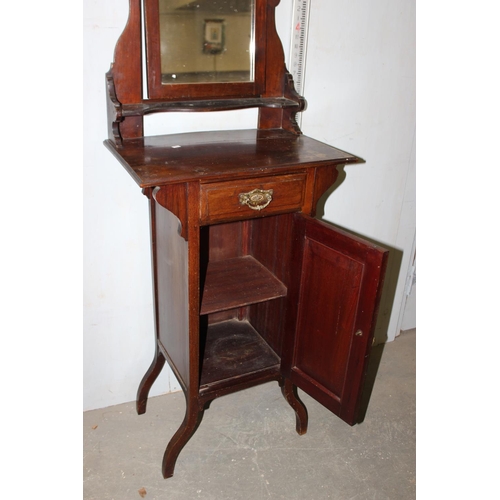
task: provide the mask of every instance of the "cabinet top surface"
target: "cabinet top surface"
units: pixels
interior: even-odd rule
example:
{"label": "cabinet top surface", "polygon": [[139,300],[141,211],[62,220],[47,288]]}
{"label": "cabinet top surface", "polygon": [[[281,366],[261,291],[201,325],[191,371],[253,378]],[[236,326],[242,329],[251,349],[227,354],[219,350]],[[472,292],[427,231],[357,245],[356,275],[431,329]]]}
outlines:
{"label": "cabinet top surface", "polygon": [[146,137],[124,141],[123,146],[117,147],[109,140],[104,143],[118,159],[141,188],[197,180],[212,181],[228,179],[234,179],[256,175],[274,175],[307,167],[362,162],[360,158],[303,135],[296,135],[281,129],[269,130],[240,130],[209,132],[200,132]]}

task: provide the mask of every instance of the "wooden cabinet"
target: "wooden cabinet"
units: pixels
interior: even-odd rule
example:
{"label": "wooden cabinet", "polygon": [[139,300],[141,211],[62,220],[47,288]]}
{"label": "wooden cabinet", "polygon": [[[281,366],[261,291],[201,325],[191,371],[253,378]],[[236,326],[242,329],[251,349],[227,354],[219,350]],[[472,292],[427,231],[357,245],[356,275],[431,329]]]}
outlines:
{"label": "wooden cabinet", "polygon": [[[299,435],[307,432],[307,410],[296,394],[299,387],[349,424],[355,424],[372,340],[387,256],[386,250],[313,218],[319,198],[336,181],[338,165],[360,162],[359,158],[302,135],[293,116],[301,108],[302,98],[296,95],[283,65],[281,84],[264,79],[258,84],[278,86],[250,99],[260,110],[259,126],[256,130],[193,133],[143,138],[141,117],[150,110],[171,110],[186,105],[177,101],[160,102],[136,99],[136,104],[121,102],[129,96],[120,86],[129,81],[113,67],[107,76],[109,93],[110,137],[105,143],[149,198],[150,211],[156,335],[154,360],[138,388],[137,407],[138,414],[146,412],[148,392],[167,360],[186,396],[186,417],[166,448],[162,469],[164,477],[172,476],[178,455],[199,425],[205,410],[213,399],[265,382],[276,381],[295,413]],[[257,0],[257,21],[265,24],[267,58],[259,66],[262,74],[281,47],[269,25],[277,2]],[[249,106],[249,96],[213,101],[193,99],[195,108],[225,109]],[[128,32],[138,34],[131,25],[140,6],[132,0]],[[124,52],[122,39],[115,55],[120,68]],[[297,104],[294,112],[289,111],[284,100]]]}

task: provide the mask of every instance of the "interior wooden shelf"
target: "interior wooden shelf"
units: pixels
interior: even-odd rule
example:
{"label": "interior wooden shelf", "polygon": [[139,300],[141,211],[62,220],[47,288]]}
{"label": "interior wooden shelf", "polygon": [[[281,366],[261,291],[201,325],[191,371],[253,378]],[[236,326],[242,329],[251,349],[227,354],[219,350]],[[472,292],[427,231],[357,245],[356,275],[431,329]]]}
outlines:
{"label": "interior wooden shelf", "polygon": [[200,313],[201,315],[227,310],[286,296],[287,290],[283,283],[274,276],[270,271],[251,256],[246,256],[209,263],[202,295],[202,303]]}
{"label": "interior wooden shelf", "polygon": [[201,372],[200,389],[210,389],[219,382],[223,382],[229,379],[233,380],[260,372],[279,370],[280,359],[276,354],[256,331],[251,324],[245,321],[230,320],[210,325],[208,327]]}

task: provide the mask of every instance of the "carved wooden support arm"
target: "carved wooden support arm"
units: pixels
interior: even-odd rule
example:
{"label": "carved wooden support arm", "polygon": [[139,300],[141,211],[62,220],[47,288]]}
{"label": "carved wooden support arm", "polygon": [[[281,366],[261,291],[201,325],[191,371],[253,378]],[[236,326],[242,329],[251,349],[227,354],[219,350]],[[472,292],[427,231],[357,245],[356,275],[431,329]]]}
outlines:
{"label": "carved wooden support arm", "polygon": [[107,98],[107,107],[108,129],[108,138],[118,145],[122,143],[122,138],[120,132],[120,124],[123,120],[122,107],[121,103],[117,99],[113,76],[112,65],[110,69],[106,74],[106,86],[107,90],[106,94]]}

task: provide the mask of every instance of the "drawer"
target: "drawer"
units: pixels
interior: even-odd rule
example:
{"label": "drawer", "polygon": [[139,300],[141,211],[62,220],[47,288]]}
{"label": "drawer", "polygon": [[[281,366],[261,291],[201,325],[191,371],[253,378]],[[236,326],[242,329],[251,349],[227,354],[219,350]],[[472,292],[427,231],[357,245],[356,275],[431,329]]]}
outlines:
{"label": "drawer", "polygon": [[280,213],[291,212],[300,210],[304,202],[306,179],[306,173],[256,178],[228,181],[201,184],[200,201],[200,218],[202,222],[216,222],[251,218]]}

